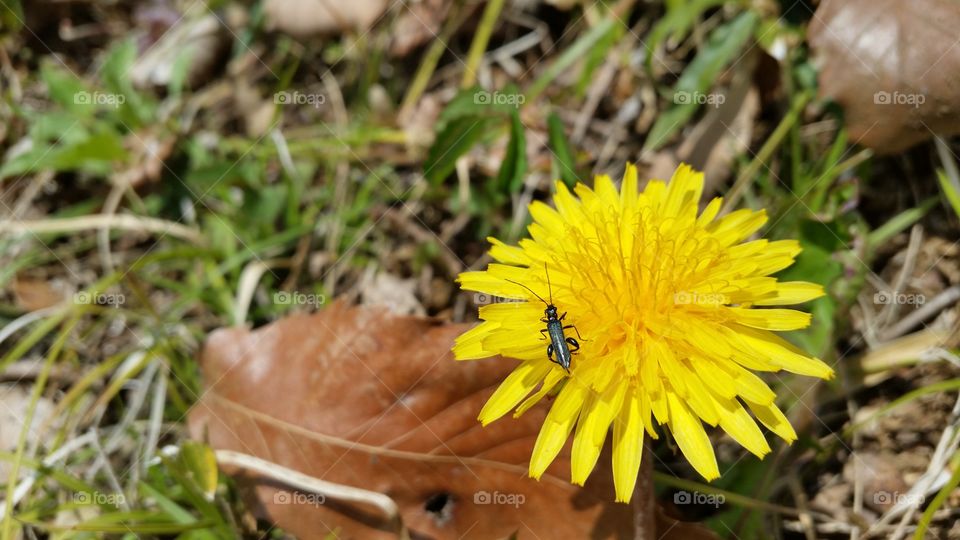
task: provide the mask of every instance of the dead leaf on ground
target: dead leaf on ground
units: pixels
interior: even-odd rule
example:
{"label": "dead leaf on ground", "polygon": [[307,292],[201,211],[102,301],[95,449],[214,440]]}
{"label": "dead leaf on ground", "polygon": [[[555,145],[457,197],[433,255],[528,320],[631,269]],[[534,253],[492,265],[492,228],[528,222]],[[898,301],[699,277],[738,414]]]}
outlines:
{"label": "dead leaf on ground", "polygon": [[[522,538],[596,538],[633,537],[632,506],[615,503],[607,448],[584,489],[569,484],[569,444],[539,483],[527,477],[527,462],[548,405],[536,406],[518,419],[506,418],[484,428],[475,420],[479,410],[499,382],[517,363],[509,359],[494,359],[478,362],[454,362],[449,351],[455,337],[468,327],[417,317],[396,317],[374,308],[351,308],[338,302],[316,314],[293,316],[257,330],[225,329],[213,333],[204,348],[201,360],[205,380],[211,385],[190,415],[191,433],[216,447],[250,454],[321,479],[387,494],[399,505],[403,520],[414,538],[504,538],[516,533]],[[253,509],[301,538],[321,537],[334,528],[345,538],[395,538],[384,517],[372,508],[331,501],[315,505],[310,498],[290,497],[277,482],[232,470]]]}
{"label": "dead leaf on ground", "polygon": [[657,531],[665,531],[656,535],[657,540],[719,540],[720,537],[710,529],[698,523],[679,521],[669,516],[662,507],[658,507],[656,513],[656,524]]}
{"label": "dead leaf on ground", "polygon": [[953,0],[922,0],[907,2],[896,0],[825,0],[815,13],[808,33],[819,67],[820,95],[833,99],[844,108],[846,122],[851,136],[862,144],[883,153],[895,153],[928,139],[935,133],[946,136],[960,133],[960,79],[955,75],[960,69],[960,47],[956,47],[956,29],[960,24],[960,4]]}
{"label": "dead leaf on ground", "polygon": [[34,311],[54,306],[64,302],[68,296],[68,292],[64,283],[58,280],[38,279],[17,276],[12,281],[11,286],[16,305],[26,311]]}
{"label": "dead leaf on ground", "polygon": [[299,37],[307,37],[320,34],[326,34],[351,30],[366,30],[376,22],[387,8],[388,2],[384,0],[352,0],[347,2],[334,0],[266,0],[263,6],[268,28]]}

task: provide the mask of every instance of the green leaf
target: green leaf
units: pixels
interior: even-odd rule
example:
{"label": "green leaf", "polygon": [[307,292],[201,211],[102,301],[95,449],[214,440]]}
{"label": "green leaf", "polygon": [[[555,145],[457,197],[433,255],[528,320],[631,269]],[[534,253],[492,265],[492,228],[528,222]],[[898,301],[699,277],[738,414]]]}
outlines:
{"label": "green leaf", "polygon": [[894,236],[904,231],[920,220],[936,203],[935,197],[925,201],[918,206],[904,211],[891,218],[881,226],[869,233],[867,240],[868,246],[868,252],[872,252],[885,243]]}
{"label": "green leaf", "polygon": [[518,109],[516,105],[496,101],[492,98],[497,93],[519,97],[520,93],[515,85],[511,84],[500,91],[490,92],[478,86],[460,90],[456,96],[451,100],[440,114],[435,128],[438,133],[445,131],[452,122],[469,117],[488,117],[499,116],[506,117]]}
{"label": "green leaf", "polygon": [[63,139],[57,144],[48,144],[34,139],[34,147],[13,157],[0,167],[0,180],[40,170],[70,171],[79,171],[99,175],[106,175],[110,173],[114,163],[127,160],[127,152],[119,135],[106,128],[92,134],[78,125],[64,132]]}
{"label": "green leaf", "polygon": [[130,511],[105,513],[84,521],[78,524],[68,525],[52,522],[25,522],[42,529],[51,531],[90,532],[121,534],[133,531],[137,535],[169,535],[200,528],[208,527],[213,524],[205,520],[187,524],[181,524],[171,521],[170,517],[160,512],[145,510],[134,510]]}
{"label": "green leaf", "polygon": [[721,4],[725,0],[694,0],[687,2],[669,3],[666,14],[656,24],[651,31],[646,41],[648,53],[646,62],[649,70],[657,50],[665,39],[669,36],[676,42],[682,41],[693,27],[705,10]]}
{"label": "green leaf", "polygon": [[206,495],[212,498],[215,492],[218,482],[218,472],[215,454],[211,448],[201,443],[193,441],[186,441],[181,445],[180,461],[190,477],[202,491]]}
{"label": "green leaf", "polygon": [[518,113],[514,108],[511,118],[510,138],[505,156],[500,168],[495,184],[501,193],[517,193],[521,189],[527,169],[526,144],[525,130]]}
{"label": "green leaf", "polygon": [[621,38],[627,27],[620,25],[615,25],[611,31],[604,34],[599,40],[585,55],[583,62],[583,67],[580,74],[575,88],[575,92],[578,97],[584,97],[590,84],[594,82],[596,70],[606,61],[608,54],[611,49]]}
{"label": "green leaf", "polygon": [[276,222],[282,211],[286,208],[288,188],[286,185],[270,185],[258,190],[256,196],[245,198],[243,205],[243,217],[248,219],[252,230],[261,226],[267,232],[275,231]]}
{"label": "green leaf", "polygon": [[50,99],[79,116],[92,116],[95,111],[95,108],[83,103],[83,94],[89,95],[87,88],[80,79],[60,65],[52,62],[43,62],[40,71],[41,78],[46,84]]}
{"label": "green leaf", "polygon": [[237,253],[238,249],[238,239],[232,227],[221,217],[212,213],[202,220],[203,226],[204,236],[210,240],[210,245],[212,246],[222,254],[222,258],[227,258]]}
{"label": "green leaf", "polygon": [[807,281],[821,284],[828,294],[810,303],[810,311],[813,315],[810,327],[802,331],[792,332],[787,335],[802,348],[808,352],[817,356],[823,356],[832,345],[832,335],[834,327],[834,317],[838,303],[831,293],[832,285],[843,276],[843,264],[833,255],[836,251],[845,250],[850,239],[837,222],[822,222],[817,220],[805,219],[799,223],[800,242],[803,249],[792,266],[779,274],[778,279],[785,281]]}
{"label": "green leaf", "polygon": [[198,520],[185,509],[156,488],[145,482],[141,481],[139,485],[140,490],[143,495],[153,500],[159,508],[172,518],[175,523],[184,524],[194,523]]}
{"label": "green leaf", "polygon": [[20,31],[23,25],[24,16],[20,1],[18,0],[0,0],[0,23],[0,28],[10,33],[15,33]]}
{"label": "green leaf", "polygon": [[706,44],[686,68],[677,82],[672,93],[675,104],[662,114],[651,129],[644,144],[644,151],[655,150],[664,145],[674,133],[683,127],[695,113],[699,106],[695,97],[707,93],[723,69],[731,62],[736,59],[739,52],[751,37],[758,18],[753,12],[747,11],[728,23],[715,29],[711,34]]}
{"label": "green leaf", "polygon": [[25,116],[30,124],[29,137],[34,144],[45,142],[67,144],[75,144],[87,139],[91,134],[86,122],[79,121],[77,115],[69,111],[57,110],[37,115],[29,114]]}
{"label": "green leaf", "polygon": [[192,56],[195,49],[189,48],[185,48],[176,55],[167,88],[169,96],[179,96],[186,86],[190,68],[192,64]]}
{"label": "green leaf", "polygon": [[957,216],[960,217],[960,187],[955,186],[951,179],[946,175],[944,171],[938,169],[937,173],[940,185],[947,199]]}
{"label": "green leaf", "polygon": [[533,83],[527,90],[526,95],[531,101],[535,99],[558,77],[569,70],[574,64],[580,60],[609,32],[615,32],[617,28],[622,25],[621,18],[614,14],[610,14],[577,38],[578,39],[559,55],[555,59]]}
{"label": "green leaf", "polygon": [[456,118],[443,131],[438,134],[435,142],[431,147],[424,165],[424,175],[431,184],[435,186],[440,185],[454,169],[456,160],[466,153],[492,129],[503,122],[501,118],[482,116],[469,115]]}
{"label": "green leaf", "polygon": [[489,92],[477,86],[462,90],[452,99],[441,113],[435,127],[437,137],[429,152],[424,166],[425,176],[432,185],[438,185],[454,170],[456,160],[467,152],[477,143],[487,136],[495,136],[500,134],[500,130],[508,125],[516,114],[519,107],[526,99],[512,83],[499,91]]}
{"label": "green leaf", "polygon": [[103,130],[78,143],[62,147],[56,152],[53,161],[53,167],[58,170],[78,170],[109,173],[112,163],[126,160],[127,152],[123,145],[123,139],[116,133],[109,130]]}
{"label": "green leaf", "polygon": [[817,247],[826,252],[830,253],[847,248],[851,240],[848,232],[843,229],[838,222],[834,221],[827,222],[814,219],[803,219],[799,225],[800,241],[804,248],[808,246]]}
{"label": "green leaf", "polygon": [[136,41],[132,39],[127,39],[112,47],[104,62],[101,73],[105,88],[109,93],[123,100],[118,100],[119,105],[111,109],[118,114],[123,123],[133,128],[150,123],[155,116],[153,106],[139,93],[135,90],[130,79],[129,73],[137,57],[137,48]]}
{"label": "green leaf", "polygon": [[557,114],[552,111],[548,117],[548,140],[549,148],[552,150],[554,161],[559,172],[560,179],[569,187],[573,187],[581,178],[576,169],[576,163],[574,159],[572,150],[564,132],[564,127],[562,122]]}

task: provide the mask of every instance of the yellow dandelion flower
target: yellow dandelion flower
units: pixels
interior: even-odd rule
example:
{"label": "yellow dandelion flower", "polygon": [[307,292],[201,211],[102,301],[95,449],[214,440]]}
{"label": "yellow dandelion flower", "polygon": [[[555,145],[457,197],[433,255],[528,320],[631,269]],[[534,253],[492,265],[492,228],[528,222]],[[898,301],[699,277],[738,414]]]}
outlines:
{"label": "yellow dandelion flower", "polygon": [[[636,482],[645,434],[657,439],[654,421],[670,430],[681,452],[707,481],[720,476],[715,455],[703,423],[719,427],[755,455],[762,457],[771,450],[756,420],[790,443],[797,437],[775,402],[775,394],[753,371],[787,371],[822,378],[832,378],[833,370],[819,359],[812,358],[774,333],[808,327],[810,314],[778,307],[807,301],[824,295],[820,285],[804,282],[780,282],[771,275],[791,265],[801,248],[796,240],[746,240],[768,220],[764,211],[740,210],[718,218],[722,199],[714,198],[698,216],[698,204],[703,188],[703,175],[682,164],[668,183],[653,180],[639,193],[636,167],[628,166],[619,193],[609,176],[597,176],[593,190],[579,183],[572,194],[562,183],[556,183],[555,209],[539,201],[531,203],[530,237],[512,247],[492,238],[490,254],[497,262],[484,271],[462,272],[458,279],[463,289],[519,301],[494,303],[479,308],[480,324],[456,339],[454,355],[460,361],[500,355],[523,360],[484,405],[478,419],[485,425],[513,410],[518,416],[549,393],[556,396],[537,439],[529,465],[530,476],[540,478],[573,432],[571,481],[581,486],[594,468],[610,427],[613,432],[613,470],[617,501],[629,502]],[[583,335],[568,371],[547,357],[548,340],[541,334],[545,305],[538,297],[551,301],[565,317],[566,336]]]}

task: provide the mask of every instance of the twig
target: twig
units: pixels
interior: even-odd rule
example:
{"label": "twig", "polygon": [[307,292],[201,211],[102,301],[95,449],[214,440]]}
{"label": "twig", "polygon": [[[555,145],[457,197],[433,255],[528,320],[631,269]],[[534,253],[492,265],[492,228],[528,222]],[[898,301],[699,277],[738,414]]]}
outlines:
{"label": "twig", "polygon": [[[914,225],[911,229],[910,239],[906,253],[904,262],[898,274],[893,287],[892,291],[886,291],[891,297],[895,298],[905,289],[907,281],[912,274],[915,267],[917,256],[922,245],[923,233],[922,225]],[[897,301],[891,301],[884,309],[878,318],[884,326],[896,316],[900,305]]]}
{"label": "twig", "polygon": [[905,334],[914,327],[920,324],[924,321],[938,314],[944,309],[960,301],[960,285],[955,285],[939,293],[934,299],[928,302],[881,333],[881,340],[887,340],[894,339]]}
{"label": "twig", "polygon": [[791,470],[791,473],[787,477],[787,482],[800,511],[799,520],[807,540],[816,540],[816,534],[815,525],[809,509],[809,501],[795,470]]}
{"label": "twig", "polygon": [[960,401],[959,397],[952,411],[950,422],[944,429],[927,469],[909,491],[904,501],[900,502],[890,509],[871,527],[871,531],[875,528],[888,524],[902,514],[901,519],[896,530],[888,537],[892,540],[898,540],[905,532],[907,524],[911,521],[913,515],[927,494],[940,488],[947,481],[943,477],[943,472],[948,465],[948,462],[960,446]]}
{"label": "twig", "polygon": [[[5,368],[0,374],[0,381],[7,381],[20,382],[24,380],[28,380],[35,379],[42,374],[43,366],[42,362],[25,360],[17,362]],[[61,365],[57,365],[49,372],[48,377],[51,381],[55,381],[66,384],[73,384],[82,376],[73,366]]]}
{"label": "twig", "polygon": [[[406,206],[403,211],[392,208],[388,208],[382,211],[382,216],[416,241],[422,244],[427,244],[441,240],[433,231],[424,226]],[[465,264],[444,244],[440,242],[442,248],[438,255],[444,263],[450,276],[457,276],[464,268]],[[415,219],[407,219],[411,216]]]}
{"label": "twig", "polygon": [[237,295],[234,304],[233,324],[236,326],[241,326],[245,324],[254,293],[259,282],[262,276],[273,268],[285,266],[289,263],[286,261],[272,259],[267,261],[259,260],[252,261],[246,265],[241,273],[238,283]]}
{"label": "twig", "polygon": [[[858,452],[862,443],[862,433],[858,430],[852,434],[852,444],[851,459],[853,466],[854,483],[853,490],[853,511],[855,515],[860,515],[863,510],[863,468],[869,468],[862,460]],[[849,418],[856,418],[857,408],[855,401],[849,397],[854,395],[851,379],[852,366],[845,362],[840,368],[841,382],[846,398],[846,407]],[[855,524],[850,531],[849,540],[858,540],[861,533],[860,527]],[[803,521],[803,515],[800,520]]]}
{"label": "twig", "polygon": [[410,539],[409,533],[403,523],[398,505],[393,499],[383,494],[355,487],[330,482],[313,477],[275,463],[253,456],[229,450],[220,449],[215,451],[216,458],[219,465],[236,466],[256,472],[281,482],[291,487],[322,495],[340,501],[367,504],[377,507],[386,515],[397,528],[401,538]]}
{"label": "twig", "polygon": [[173,222],[154,218],[130,215],[126,214],[114,215],[97,214],[80,217],[19,221],[6,221],[0,222],[0,234],[31,233],[35,234],[52,233],[69,233],[89,229],[100,229],[104,227],[132,231],[165,234],[183,239],[202,246],[206,243],[203,235],[196,229]]}
{"label": "twig", "polygon": [[34,199],[39,195],[45,186],[54,178],[55,174],[53,171],[45,170],[37,173],[29,184],[26,186],[14,205],[11,214],[11,219],[17,220],[26,213],[33,203]]}
{"label": "twig", "polygon": [[[110,233],[111,227],[109,222],[99,228],[97,237],[102,266],[105,274],[111,273],[115,270],[112,254],[110,248]],[[124,192],[127,188],[127,183],[117,174],[114,182],[102,208],[102,215],[109,216],[115,216]]]}

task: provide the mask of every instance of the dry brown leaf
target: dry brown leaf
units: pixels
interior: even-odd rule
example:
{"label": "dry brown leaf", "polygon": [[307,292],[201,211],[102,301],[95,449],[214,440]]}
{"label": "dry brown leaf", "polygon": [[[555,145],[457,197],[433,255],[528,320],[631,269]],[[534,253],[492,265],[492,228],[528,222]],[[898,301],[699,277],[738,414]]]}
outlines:
{"label": "dry brown leaf", "polygon": [[954,0],[825,0],[815,13],[808,35],[820,68],[819,77],[821,95],[836,100],[845,110],[845,119],[851,136],[862,144],[883,153],[896,153],[932,137],[934,133],[945,135],[960,133],[960,80],[956,75],[960,70],[960,49],[957,45],[956,29],[960,26],[960,4]]}
{"label": "dry brown leaf", "polygon": [[376,22],[386,9],[388,4],[387,0],[266,0],[263,7],[268,28],[299,37],[307,37],[319,34],[326,34],[349,30],[366,30]]}
{"label": "dry brown leaf", "polygon": [[664,512],[662,508],[658,508],[656,515],[656,529],[663,532],[654,537],[658,540],[719,540],[720,537],[710,529],[696,522],[689,522],[679,521],[671,517]]}
{"label": "dry brown leaf", "polygon": [[[520,538],[598,538],[633,537],[632,506],[615,503],[607,448],[584,489],[569,484],[569,444],[539,483],[527,477],[527,462],[548,406],[542,403],[518,419],[505,418],[483,429],[475,417],[494,388],[517,363],[501,358],[480,362],[454,362],[449,351],[455,337],[468,327],[425,318],[391,316],[381,309],[349,307],[336,303],[315,314],[293,316],[257,330],[225,329],[213,333],[204,348],[201,360],[205,380],[211,385],[190,415],[191,433],[216,447],[253,455],[324,480],[387,494],[399,505],[402,518],[414,538],[503,538],[517,532]],[[321,537],[334,528],[344,538],[394,538],[385,519],[375,508],[315,499],[288,495],[277,482],[239,473],[237,477],[253,509],[301,538]],[[486,498],[505,504],[482,504]]]}
{"label": "dry brown leaf", "polygon": [[33,279],[18,276],[12,281],[11,286],[16,305],[26,311],[32,311],[52,307],[65,301],[68,295],[62,283],[58,283],[45,279]]}

